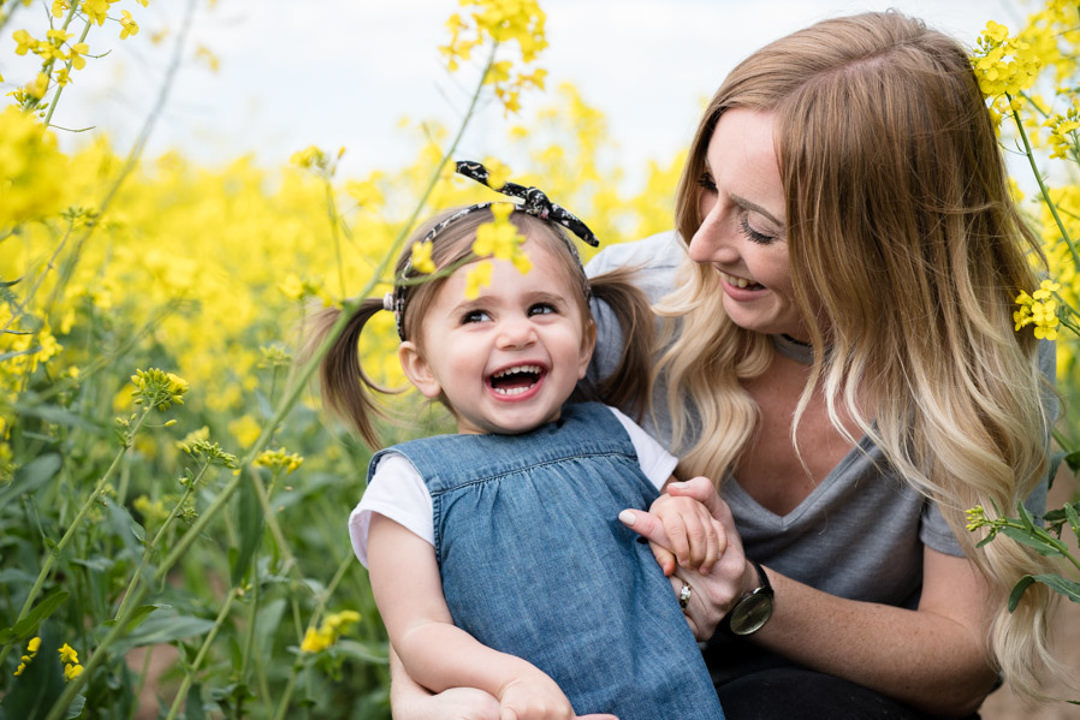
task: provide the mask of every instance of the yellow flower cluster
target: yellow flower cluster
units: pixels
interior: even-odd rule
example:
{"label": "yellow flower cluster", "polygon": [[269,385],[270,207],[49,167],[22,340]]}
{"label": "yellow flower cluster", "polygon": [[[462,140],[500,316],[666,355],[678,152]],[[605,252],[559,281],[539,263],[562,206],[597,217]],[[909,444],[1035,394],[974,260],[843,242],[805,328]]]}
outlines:
{"label": "yellow flower cluster", "polygon": [[1067,110],[1065,115],[1053,114],[1042,125],[1050,130],[1047,141],[1051,149],[1051,158],[1068,159],[1071,150],[1075,153],[1077,145],[1075,133],[1080,127],[1080,106],[1074,101],[1074,105]]}
{"label": "yellow flower cluster", "polygon": [[[469,60],[473,50],[491,40],[500,45],[510,42],[517,44],[521,62],[524,66],[530,66],[547,46],[545,35],[546,16],[536,0],[460,0],[460,6],[472,9],[469,23],[456,13],[452,15],[447,24],[452,37],[447,45],[440,47],[440,51],[446,56],[448,69],[456,72],[461,62]],[[515,72],[513,60],[494,60],[487,71],[484,81],[495,86],[495,93],[507,112],[520,111],[520,93],[529,86],[543,89],[547,70],[529,68]]]}
{"label": "yellow flower cluster", "polygon": [[[64,666],[64,678],[69,681],[81,675],[84,670],[83,666],[79,663],[77,652],[65,642],[58,650],[59,659]],[[36,657],[41,644],[41,637],[35,636],[28,641],[26,653],[21,656],[19,664],[13,675],[18,676],[22,675],[31,661]]]}
{"label": "yellow flower cluster", "polygon": [[1032,86],[1040,69],[1040,60],[1030,52],[1032,46],[1022,37],[1010,37],[1006,26],[990,21],[979,38],[972,60],[982,91],[992,103],[991,107],[998,115],[1018,110],[1024,105],[1021,94]]}
{"label": "yellow flower cluster", "polygon": [[[70,71],[84,69],[90,50],[88,45],[84,40],[92,24],[100,26],[107,20],[110,7],[121,0],[53,0],[51,6],[52,17],[61,19],[60,27],[50,27],[43,39],[36,38],[26,29],[16,30],[13,34],[18,55],[35,54],[41,59],[41,68],[32,79],[23,86],[9,93],[19,105],[28,110],[37,109],[53,85],[60,89],[70,83]],[[128,10],[121,10],[121,17],[115,21],[121,25],[120,40],[138,34],[138,25]],[[85,27],[76,43],[69,42],[76,34],[67,31],[75,18],[82,18]],[[150,0],[135,0],[145,8]]]}
{"label": "yellow flower cluster", "polygon": [[283,472],[289,474],[300,468],[304,461],[303,457],[295,453],[289,453],[283,447],[271,450],[265,450],[258,455],[253,462],[257,466],[265,467],[275,474]]}
{"label": "yellow flower cluster", "polygon": [[300,647],[301,652],[313,654],[321,652],[336,643],[342,633],[346,633],[354,625],[360,621],[360,614],[355,611],[348,610],[328,615],[319,628],[309,627],[306,632]]}
{"label": "yellow flower cluster", "polygon": [[64,672],[65,680],[69,681],[81,675],[84,670],[83,666],[79,662],[77,652],[65,642],[58,651],[61,661],[64,665]]}
{"label": "yellow flower cluster", "polygon": [[1059,284],[1045,279],[1041,284],[1039,289],[1030,294],[1023,290],[1015,299],[1018,308],[1014,313],[1015,328],[1018,332],[1024,326],[1033,325],[1035,336],[1040,339],[1057,340],[1059,320],[1057,315],[1058,303],[1054,295],[1060,288]]}
{"label": "yellow flower cluster", "polygon": [[[502,202],[491,205],[494,221],[478,226],[472,249],[477,257],[511,261],[521,274],[527,273],[531,267],[531,263],[521,247],[526,239],[508,218],[515,208],[513,203]],[[469,270],[466,288],[466,297],[471,299],[477,297],[481,288],[489,284],[492,268],[490,263],[485,259]],[[504,181],[497,184],[491,183],[495,187],[501,187]]]}
{"label": "yellow flower cluster", "polygon": [[35,658],[38,651],[40,649],[41,641],[40,637],[35,636],[28,641],[27,650],[21,657],[19,665],[13,674],[18,677],[23,673],[31,661]]}
{"label": "yellow flower cluster", "polygon": [[163,412],[175,404],[183,404],[183,398],[189,387],[187,381],[175,374],[166,372],[156,368],[151,368],[147,370],[138,369],[131,378],[134,388],[132,395],[133,401],[137,404],[149,407],[154,407]]}
{"label": "yellow flower cluster", "polygon": [[985,510],[980,504],[964,511],[967,519],[966,528],[970,533],[987,524],[987,520]]}
{"label": "yellow flower cluster", "polygon": [[13,107],[7,107],[0,114],[0,198],[0,237],[5,236],[15,225],[57,213],[63,206],[68,168],[67,158],[58,150],[55,136],[44,128],[35,116]]}

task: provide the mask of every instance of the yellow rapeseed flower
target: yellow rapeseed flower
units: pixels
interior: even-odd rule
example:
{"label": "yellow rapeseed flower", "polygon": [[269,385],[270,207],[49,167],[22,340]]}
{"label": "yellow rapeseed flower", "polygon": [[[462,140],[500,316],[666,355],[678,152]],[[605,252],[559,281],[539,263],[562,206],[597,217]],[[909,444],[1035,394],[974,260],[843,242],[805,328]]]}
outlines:
{"label": "yellow rapeseed flower", "polygon": [[264,467],[275,473],[284,471],[287,474],[291,474],[303,464],[304,458],[296,453],[289,453],[284,447],[271,450],[265,450],[258,455],[253,462],[255,465]]}
{"label": "yellow rapeseed flower", "polygon": [[410,256],[410,266],[417,272],[425,274],[435,273],[436,267],[432,259],[433,241],[427,241],[425,242],[417,242],[412,245]]}
{"label": "yellow rapeseed flower", "polygon": [[228,432],[233,436],[241,447],[248,447],[256,441],[261,433],[261,425],[249,414],[245,414],[240,417],[230,421],[227,425]]}
{"label": "yellow rapeseed flower", "polygon": [[1023,327],[1030,325],[1034,326],[1034,334],[1037,339],[1056,340],[1058,335],[1059,319],[1057,315],[1057,301],[1054,294],[1062,288],[1058,283],[1049,280],[1045,280],[1040,284],[1040,288],[1029,295],[1026,291],[1022,291],[1015,299],[1018,308],[1014,313],[1015,330],[1019,331]]}
{"label": "yellow rapeseed flower", "polygon": [[79,662],[77,653],[69,644],[65,643],[58,649],[58,652],[61,662],[77,664]]}
{"label": "yellow rapeseed flower", "polygon": [[474,299],[478,297],[482,288],[490,284],[490,279],[492,272],[492,262],[484,260],[475,264],[468,272],[466,280],[466,284],[465,297],[470,300]]}
{"label": "yellow rapeseed flower", "polygon": [[160,411],[168,410],[174,404],[183,404],[183,397],[189,388],[186,380],[172,373],[168,373],[156,368],[151,368],[147,370],[137,370],[135,375],[131,376],[131,380],[135,387],[132,396],[134,403],[150,407],[155,407]]}
{"label": "yellow rapeseed flower", "polygon": [[128,10],[123,10],[120,21],[122,28],[120,35],[120,40],[139,33],[139,27],[132,17]]}

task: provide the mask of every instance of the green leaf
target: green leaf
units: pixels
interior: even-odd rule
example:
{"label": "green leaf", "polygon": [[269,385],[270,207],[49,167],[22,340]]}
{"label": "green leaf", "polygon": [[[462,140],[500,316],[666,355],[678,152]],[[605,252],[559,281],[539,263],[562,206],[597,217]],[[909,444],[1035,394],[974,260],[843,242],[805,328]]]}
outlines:
{"label": "green leaf", "polygon": [[1026,530],[1030,533],[1034,533],[1036,526],[1032,515],[1023,502],[1017,502],[1017,508],[1020,519]]}
{"label": "green leaf", "polygon": [[264,604],[257,613],[255,623],[254,652],[259,656],[267,656],[272,646],[272,639],[281,622],[286,606],[286,598],[277,598]]}
{"label": "green leaf", "polygon": [[117,643],[116,654],[120,654],[134,647],[172,642],[178,640],[203,635],[213,627],[214,621],[192,616],[182,616],[174,612],[158,608],[160,611],[151,615],[137,628]]}
{"label": "green leaf", "polygon": [[28,405],[17,402],[14,407],[17,413],[24,416],[35,417],[46,422],[86,430],[99,435],[104,435],[106,431],[99,425],[89,422],[78,415],[56,405]]}
{"label": "green leaf", "polygon": [[1053,544],[1047,539],[1035,534],[1022,529],[1007,526],[1001,528],[1001,532],[1012,539],[1035,549],[1039,554],[1049,557],[1062,557],[1064,554],[1061,549]]}
{"label": "green leaf", "polygon": [[19,642],[33,636],[42,622],[52,615],[55,610],[66,601],[70,593],[65,590],[57,588],[42,600],[20,621],[11,627],[0,630],[0,642],[6,643],[14,641]]}
{"label": "green leaf", "polygon": [[1033,577],[1036,581],[1048,586],[1056,592],[1063,595],[1073,602],[1080,603],[1080,582],[1072,581],[1055,574],[1044,574]]}
{"label": "green leaf", "polygon": [[1042,574],[1034,576],[1026,575],[1014,586],[1008,601],[1008,608],[1010,612],[1014,611],[1024,593],[1032,585],[1037,582],[1046,585],[1056,592],[1063,595],[1073,602],[1080,603],[1080,582],[1072,581],[1055,574]]}
{"label": "green leaf", "polygon": [[262,508],[254,487],[256,480],[252,472],[247,475],[249,481],[241,484],[237,506],[240,537],[240,547],[230,573],[232,586],[239,586],[248,573],[252,559],[261,543],[265,521]]}
{"label": "green leaf", "polygon": [[191,685],[186,701],[185,720],[205,720],[204,704],[201,695],[201,684],[195,683]]}
{"label": "green leaf", "polygon": [[1066,504],[1063,509],[1073,533],[1080,539],[1080,513],[1077,509],[1080,503],[1075,504]]}
{"label": "green leaf", "polygon": [[1076,450],[1065,455],[1064,459],[1066,463],[1074,473],[1080,472],[1080,450]]}
{"label": "green leaf", "polygon": [[366,644],[346,639],[340,639],[333,646],[334,650],[341,654],[361,661],[379,664],[388,664],[388,653],[385,643],[375,644]]}
{"label": "green leaf", "polygon": [[1023,595],[1030,586],[1035,583],[1035,578],[1030,575],[1025,575],[1016,584],[1013,588],[1008,599],[1008,608],[1009,612],[1013,612],[1018,605]]}
{"label": "green leaf", "polygon": [[32,494],[55,477],[62,465],[61,455],[54,453],[49,453],[38,457],[15,470],[13,483],[0,492],[0,506],[5,506],[11,501],[24,494]]}

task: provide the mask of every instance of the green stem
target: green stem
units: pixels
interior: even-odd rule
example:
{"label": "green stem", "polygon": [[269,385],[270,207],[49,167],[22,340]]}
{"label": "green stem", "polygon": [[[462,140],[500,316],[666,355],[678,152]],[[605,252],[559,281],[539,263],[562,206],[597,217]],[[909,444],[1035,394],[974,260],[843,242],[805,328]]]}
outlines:
{"label": "green stem", "polygon": [[[99,479],[94,489],[70,522],[67,530],[55,547],[51,549],[45,557],[38,575],[25,600],[22,608],[12,625],[16,625],[27,616],[43,585],[50,575],[56,561],[72,539],[88,512],[97,502],[101,494],[118,466],[133,444],[136,435],[153,408],[145,408],[131,429],[126,442],[103,475]],[[0,666],[7,657],[15,640],[11,640],[0,653]]]}
{"label": "green stem", "polygon": [[[346,555],[338,567],[331,581],[317,597],[316,604],[308,624],[307,629],[313,628],[317,626],[325,609],[326,604],[354,561],[352,555]],[[280,701],[273,720],[283,720],[300,671],[303,667],[306,653],[300,650],[293,664],[288,683]],[[306,634],[306,630],[301,636]]]}
{"label": "green stem", "polygon": [[339,297],[346,298],[346,288],[343,262],[341,249],[340,224],[333,192],[333,187],[329,177],[323,176],[323,181],[332,233],[332,238],[337,264],[339,287]]}
{"label": "green stem", "polygon": [[[66,85],[58,83],[56,91],[43,122],[46,127],[50,126],[53,114],[58,104],[59,99]],[[65,30],[71,21],[77,8],[77,4],[72,2],[67,16],[63,25]],[[88,18],[79,39],[80,43],[84,42],[90,30],[91,22]],[[69,73],[73,65],[73,60],[68,60],[65,65],[66,68]]]}
{"label": "green stem", "polygon": [[227,617],[233,601],[237,594],[237,589],[232,589],[228,594],[226,600],[218,614],[214,624],[208,633],[193,662],[190,671],[186,673],[168,714],[166,720],[174,720],[190,689],[193,677],[203,662],[212,643]]}
{"label": "green stem", "polygon": [[186,485],[184,493],[174,506],[169,515],[144,551],[141,563],[135,572],[122,598],[117,611],[117,615],[123,614],[127,607],[130,596],[137,583],[145,577],[146,568],[154,550],[173,522],[179,516],[184,503],[190,498],[206,471],[210,466],[209,461],[205,461],[196,476]]}
{"label": "green stem", "polygon": [[279,552],[284,556],[282,571],[297,573],[297,579],[302,580],[303,576],[299,567],[277,520],[276,515],[270,503],[269,494],[258,475],[254,470],[251,474],[252,484],[264,513],[264,518],[278,547]]}
{"label": "green stem", "polygon": [[1056,223],[1062,238],[1072,254],[1075,263],[1080,267],[1080,256],[1058,212],[1056,205],[1050,195],[1050,191],[1038,169],[1032,147],[1019,115],[1019,111],[1014,109],[1012,115],[1024,147],[1025,154],[1040,190],[1042,196]]}

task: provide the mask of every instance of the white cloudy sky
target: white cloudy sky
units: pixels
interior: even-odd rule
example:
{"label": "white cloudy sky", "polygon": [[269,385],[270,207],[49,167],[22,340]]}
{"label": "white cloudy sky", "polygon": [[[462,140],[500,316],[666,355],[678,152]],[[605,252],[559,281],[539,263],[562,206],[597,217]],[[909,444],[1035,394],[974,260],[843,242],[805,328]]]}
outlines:
{"label": "white cloudy sky", "polygon": [[[149,147],[151,155],[173,147],[202,162],[213,163],[252,153],[267,167],[285,163],[292,152],[312,144],[328,149],[347,148],[342,175],[355,176],[408,163],[416,152],[415,134],[398,126],[400,118],[435,119],[452,128],[460,116],[466,91],[459,79],[446,73],[436,46],[446,42],[445,19],[460,8],[455,0],[219,0],[212,9],[199,0],[187,49],[205,46],[221,60],[216,74],[195,61],[183,64]],[[549,91],[565,79],[577,85],[586,101],[605,112],[612,137],[625,155],[624,166],[643,166],[647,158],[664,159],[686,145],[703,101],[739,59],[766,42],[826,16],[893,7],[922,18],[971,46],[989,18],[1015,28],[1029,7],[1020,0],[860,0],[540,0],[547,14],[548,47],[538,64],[549,71]],[[143,28],[138,37],[120,42],[115,24],[90,37],[91,51],[113,47],[112,56],[90,63],[66,93],[54,122],[71,127],[96,126],[92,132],[107,132],[122,152],[151,105],[168,61],[168,42],[153,47],[148,36],[165,26],[176,32],[188,0],[152,0],[149,9],[128,1],[113,9],[128,7]],[[493,106],[467,135],[463,152],[473,156],[500,155],[498,144],[510,122]],[[12,43],[10,32],[19,27],[42,27],[29,13],[44,12],[39,2],[9,23],[0,42]],[[0,72],[10,84],[23,80],[9,48],[0,52]],[[546,106],[554,95],[531,99]]]}

